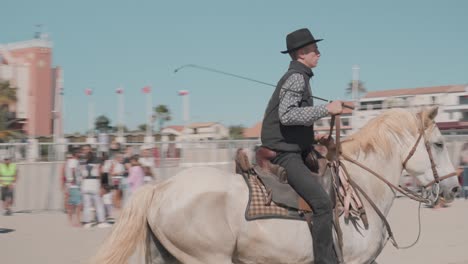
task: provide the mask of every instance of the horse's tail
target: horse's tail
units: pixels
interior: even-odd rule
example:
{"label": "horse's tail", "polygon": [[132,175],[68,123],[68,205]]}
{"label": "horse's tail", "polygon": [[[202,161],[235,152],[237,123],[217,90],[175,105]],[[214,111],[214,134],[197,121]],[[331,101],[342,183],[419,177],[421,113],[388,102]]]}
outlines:
{"label": "horse's tail", "polygon": [[129,259],[138,247],[141,249],[143,254],[146,249],[145,244],[147,240],[147,214],[157,187],[153,185],[145,185],[135,192],[125,206],[116,222],[110,235],[104,242],[97,254],[91,261],[91,263],[100,264],[120,264],[127,263]]}

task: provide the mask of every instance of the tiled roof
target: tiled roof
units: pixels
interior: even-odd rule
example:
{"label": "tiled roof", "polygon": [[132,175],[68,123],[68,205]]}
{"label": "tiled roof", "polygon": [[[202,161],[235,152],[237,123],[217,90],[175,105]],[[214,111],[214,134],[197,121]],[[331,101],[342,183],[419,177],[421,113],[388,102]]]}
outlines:
{"label": "tiled roof", "polygon": [[184,126],[176,125],[171,125],[173,126],[169,126],[165,127],[165,129],[167,128],[172,129],[179,132],[183,132],[182,131],[184,128]]}
{"label": "tiled roof", "polygon": [[[316,128],[314,126],[314,130],[317,131],[329,131],[330,129],[330,127],[328,126],[324,127],[320,127]],[[352,126],[343,126],[342,124],[341,129],[342,130],[351,130],[352,128]],[[334,130],[336,130],[336,127],[334,127]]]}
{"label": "tiled roof", "polygon": [[[352,111],[354,110],[347,108],[343,108],[343,114],[352,114]],[[351,101],[344,101],[345,104],[350,106],[354,106],[354,103]]]}
{"label": "tiled roof", "polygon": [[218,123],[214,122],[200,122],[198,123],[192,123],[187,126],[189,128],[198,128],[209,127],[214,125]]}
{"label": "tiled roof", "polygon": [[257,122],[255,125],[249,128],[245,128],[243,132],[244,139],[245,138],[260,138],[261,134],[262,124],[262,122]]}
{"label": "tiled roof", "polygon": [[412,95],[429,94],[442,93],[446,93],[465,92],[465,90],[468,85],[448,85],[446,86],[422,87],[418,88],[400,89],[388,90],[378,91],[374,91],[368,92],[364,98],[373,98],[386,97],[395,96]]}
{"label": "tiled roof", "polygon": [[467,129],[468,127],[468,122],[458,121],[455,121],[451,122],[437,122],[437,125],[440,130],[444,130],[459,129]]}

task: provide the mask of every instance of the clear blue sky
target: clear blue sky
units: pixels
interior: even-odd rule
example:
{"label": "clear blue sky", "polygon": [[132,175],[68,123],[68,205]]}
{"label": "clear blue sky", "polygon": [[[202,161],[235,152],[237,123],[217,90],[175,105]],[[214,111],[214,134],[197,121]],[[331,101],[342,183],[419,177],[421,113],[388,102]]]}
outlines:
{"label": "clear blue sky", "polygon": [[147,84],[153,86],[153,104],[167,104],[173,113],[173,124],[181,124],[181,98],[177,96],[177,90],[186,89],[191,91],[191,116],[193,121],[218,121],[227,125],[240,124],[250,126],[261,119],[273,88],[254,83],[189,68],[174,75],[173,70],[181,65],[193,63],[247,76],[275,84],[289,65],[289,56],[278,53],[285,48],[285,34],[302,27],[309,27],[316,37],[326,39],[319,44],[322,55],[312,83],[312,88],[315,95],[332,99],[345,98],[344,90],[352,76],[351,68],[354,63],[361,66],[361,78],[369,90],[377,90],[468,83],[468,1],[340,1],[223,1],[123,1],[3,0],[1,4],[0,27],[0,44],[31,39],[35,30],[34,24],[42,24],[54,43],[53,61],[64,68],[65,82],[66,132],[84,131],[87,125],[87,104],[84,89],[90,86],[95,92],[96,114],[108,115],[114,124],[116,120],[116,89],[120,84],[125,88],[127,125],[131,128],[145,122],[145,99],[140,89]]}

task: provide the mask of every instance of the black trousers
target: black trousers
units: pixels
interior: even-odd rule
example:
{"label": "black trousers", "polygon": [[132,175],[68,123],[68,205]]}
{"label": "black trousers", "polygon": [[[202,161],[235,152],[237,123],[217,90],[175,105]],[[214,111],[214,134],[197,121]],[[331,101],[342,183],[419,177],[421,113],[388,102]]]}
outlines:
{"label": "black trousers", "polygon": [[301,153],[281,152],[271,161],[285,168],[288,176],[288,182],[292,187],[313,209],[313,217],[312,234],[314,258],[314,263],[319,264],[333,264],[338,263],[336,256],[333,250],[333,236],[332,238],[333,212],[332,203],[328,195],[319,183],[318,174],[312,173],[304,163],[303,155]]}

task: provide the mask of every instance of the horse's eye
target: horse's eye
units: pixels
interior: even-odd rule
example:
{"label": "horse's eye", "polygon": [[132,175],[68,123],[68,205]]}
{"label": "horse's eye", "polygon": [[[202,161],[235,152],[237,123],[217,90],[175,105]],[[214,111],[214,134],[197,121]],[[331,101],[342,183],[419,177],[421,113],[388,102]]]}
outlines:
{"label": "horse's eye", "polygon": [[439,148],[443,148],[444,147],[444,143],[442,142],[438,142],[434,143],[435,146]]}

